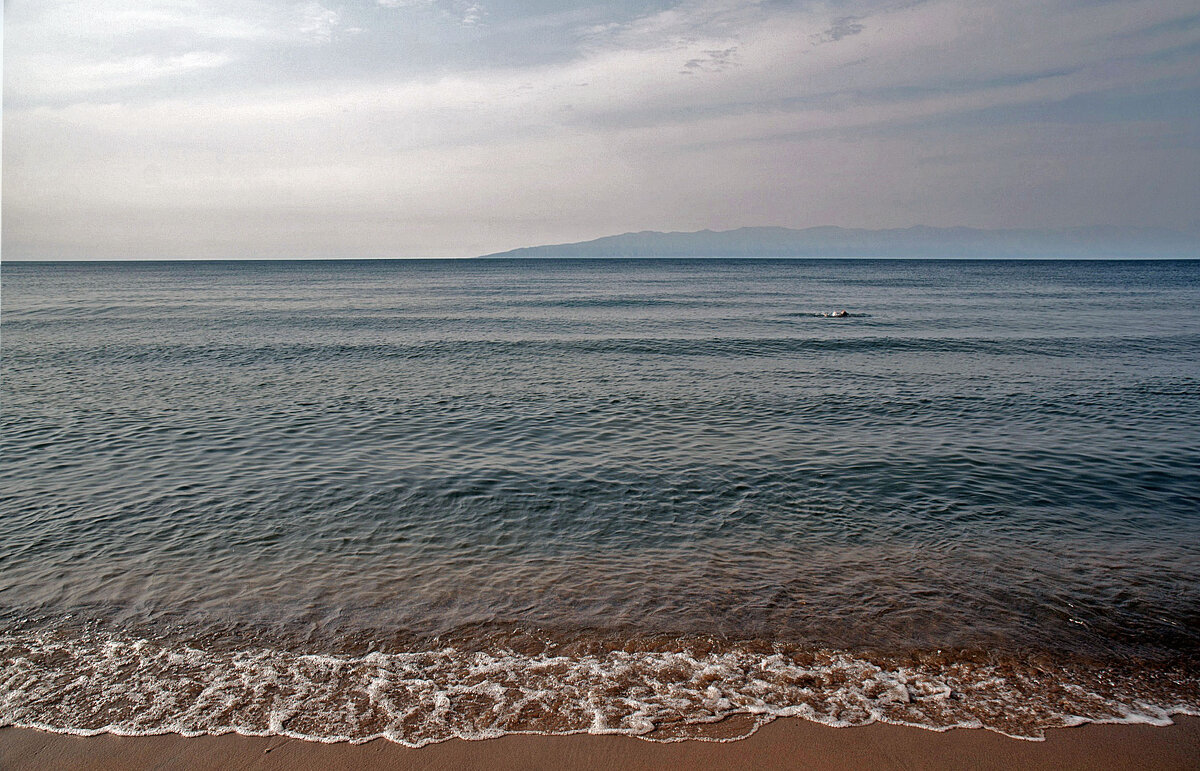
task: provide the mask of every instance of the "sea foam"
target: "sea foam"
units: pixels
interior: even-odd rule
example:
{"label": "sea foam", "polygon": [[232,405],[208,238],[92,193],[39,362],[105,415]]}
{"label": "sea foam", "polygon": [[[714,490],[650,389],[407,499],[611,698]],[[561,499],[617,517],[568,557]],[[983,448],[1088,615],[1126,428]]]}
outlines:
{"label": "sea foam", "polygon": [[706,728],[734,714],[751,717],[743,736],[772,718],[796,717],[838,727],[884,722],[941,730],[957,727],[983,728],[1024,739],[1040,739],[1045,729],[1087,722],[1137,722],[1168,725],[1172,713],[1200,714],[1197,679],[1175,670],[1138,677],[1098,668],[1038,665],[937,652],[891,660],[829,649],[767,652],[736,644],[704,649],[613,650],[594,654],[524,653],[500,648],[474,651],[449,648],[347,656],[310,654],[272,649],[208,650],[188,645],[95,632],[68,637],[18,633],[0,637],[0,723],[85,735],[210,734],[279,735],[323,742],[362,742],[381,737],[413,747],[453,738],[482,739],[513,733],[627,734],[660,741],[721,737]]}

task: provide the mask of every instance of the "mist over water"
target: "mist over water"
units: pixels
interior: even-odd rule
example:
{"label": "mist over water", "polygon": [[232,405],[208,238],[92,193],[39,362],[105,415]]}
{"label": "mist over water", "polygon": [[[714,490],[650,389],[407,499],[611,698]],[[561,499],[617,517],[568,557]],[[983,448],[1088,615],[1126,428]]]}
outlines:
{"label": "mist over water", "polygon": [[1022,736],[1081,719],[1161,719],[1200,705],[1200,262],[1024,262],[751,260],[503,261],[85,264],[4,264],[0,554],[0,722],[74,730],[282,733],[324,739],[386,737],[410,743],[523,730],[652,732],[710,722],[730,714],[797,715],[840,725],[882,719],[932,726],[981,725]]}

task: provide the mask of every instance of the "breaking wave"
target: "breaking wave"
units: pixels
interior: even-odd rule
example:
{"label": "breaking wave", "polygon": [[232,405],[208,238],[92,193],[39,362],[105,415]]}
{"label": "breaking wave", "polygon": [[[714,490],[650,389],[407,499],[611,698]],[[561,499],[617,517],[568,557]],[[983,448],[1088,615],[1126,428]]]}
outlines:
{"label": "breaking wave", "polygon": [[[926,651],[899,657],[753,643],[720,644],[702,639],[598,645],[527,652],[502,647],[475,651],[456,648],[349,655],[316,655],[268,648],[225,650],[103,633],[69,637],[17,632],[0,638],[0,724],[87,735],[210,734],[279,735],[322,742],[362,742],[381,737],[413,748],[453,738],[482,739],[514,733],[566,733],[627,734],[660,741],[742,738],[772,718],[796,717],[838,727],[884,722],[941,730],[957,727],[982,728],[1025,739],[1041,739],[1044,729],[1088,722],[1170,723],[1171,714],[1200,714],[1200,680],[1183,668],[1115,670],[1112,666],[998,658],[987,653]],[[709,730],[715,723],[736,715],[748,716],[747,728],[733,737]]]}

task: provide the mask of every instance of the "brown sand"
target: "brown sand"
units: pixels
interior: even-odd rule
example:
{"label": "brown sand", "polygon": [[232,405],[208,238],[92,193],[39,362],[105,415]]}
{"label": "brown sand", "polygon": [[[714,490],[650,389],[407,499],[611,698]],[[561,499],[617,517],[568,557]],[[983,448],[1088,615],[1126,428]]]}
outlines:
{"label": "brown sand", "polygon": [[380,739],[363,745],[327,745],[277,737],[259,738],[235,736],[184,738],[178,736],[132,737],[100,736],[85,738],[17,728],[0,729],[0,768],[5,769],[318,769],[561,769],[821,769],[940,768],[1004,769],[1025,768],[1082,769],[1200,769],[1200,718],[1179,717],[1175,726],[1093,725],[1050,731],[1045,742],[1027,742],[980,730],[955,730],[944,733],[881,724],[839,730],[800,720],[778,720],[748,739],[727,743],[689,741],[663,745],[621,736],[513,736],[483,741],[454,740],[413,750]]}

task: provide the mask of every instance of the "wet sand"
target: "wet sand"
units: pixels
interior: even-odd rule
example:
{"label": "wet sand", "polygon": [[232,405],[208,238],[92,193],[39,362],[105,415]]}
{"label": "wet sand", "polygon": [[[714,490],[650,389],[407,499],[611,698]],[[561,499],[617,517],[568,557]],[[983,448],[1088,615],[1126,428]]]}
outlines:
{"label": "wet sand", "polygon": [[173,735],[146,737],[79,737],[19,728],[0,728],[0,769],[287,769],[489,769],[660,769],[664,768],[743,769],[975,768],[980,769],[1044,768],[1069,769],[1200,769],[1200,718],[1179,716],[1174,726],[1092,725],[1049,731],[1045,742],[1020,741],[982,730],[953,730],[945,733],[881,724],[840,730],[800,720],[777,720],[749,738],[727,743],[688,741],[663,745],[623,736],[512,736],[482,741],[453,740],[414,750],[379,739],[362,745],[316,743],[278,737],[212,736],[185,738]]}

